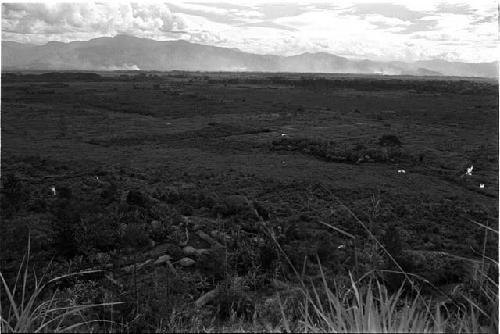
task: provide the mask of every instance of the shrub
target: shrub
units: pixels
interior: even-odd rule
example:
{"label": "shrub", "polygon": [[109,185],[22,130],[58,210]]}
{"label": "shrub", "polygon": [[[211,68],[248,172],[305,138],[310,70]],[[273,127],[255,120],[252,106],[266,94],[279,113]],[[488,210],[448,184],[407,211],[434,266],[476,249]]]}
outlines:
{"label": "shrub", "polygon": [[24,204],[28,199],[30,195],[29,190],[23,183],[20,179],[13,174],[7,174],[2,177],[2,188],[1,207],[2,215],[6,217],[10,217],[11,216],[22,208]]}
{"label": "shrub", "polygon": [[199,196],[198,202],[199,207],[203,207],[209,209],[211,209],[216,205],[217,201],[217,195],[214,193],[200,193]]}
{"label": "shrub", "polygon": [[127,224],[122,237],[122,246],[125,247],[138,248],[142,248],[146,247],[150,245],[150,240],[148,235],[143,227],[138,224]]}
{"label": "shrub", "polygon": [[384,245],[386,249],[392,257],[396,258],[400,258],[401,257],[403,248],[399,232],[397,228],[393,225],[391,225],[387,230],[382,240],[382,242]]}
{"label": "shrub", "polygon": [[54,240],[54,246],[58,254],[70,259],[79,253],[78,243],[76,239],[77,227],[81,219],[80,210],[74,202],[67,199],[57,199],[51,207],[50,210],[54,218],[52,223],[52,227],[55,235]]}
{"label": "shrub", "polygon": [[225,198],[224,203],[226,206],[228,215],[232,215],[248,211],[250,209],[250,205],[249,201],[247,197],[242,195],[232,195]]}
{"label": "shrub", "polygon": [[72,197],[72,192],[70,188],[66,186],[62,186],[57,188],[57,196],[62,199],[70,200]]}
{"label": "shrub", "polygon": [[33,198],[28,207],[30,211],[32,211],[36,213],[43,213],[47,211],[47,203],[45,199],[43,198]]}
{"label": "shrub", "polygon": [[186,203],[182,203],[179,208],[179,212],[181,215],[188,216],[192,216],[194,212],[194,210],[192,206]]}
{"label": "shrub", "polygon": [[402,143],[398,137],[394,135],[390,135],[386,134],[379,138],[378,144],[381,146],[394,147],[401,147],[402,145]]}
{"label": "shrub", "polygon": [[130,190],[128,193],[126,198],[127,204],[142,207],[146,207],[148,204],[148,200],[145,194],[138,190]]}
{"label": "shrub", "polygon": [[118,223],[110,216],[106,214],[95,213],[91,213],[81,218],[80,222],[76,227],[76,231],[75,240],[78,246],[79,252],[89,254],[92,250],[105,251],[109,251],[115,249],[119,243],[119,234]]}
{"label": "shrub", "polygon": [[230,195],[221,200],[215,202],[212,207],[212,211],[215,216],[219,215],[225,217],[236,215],[244,216],[245,218],[252,219],[252,215],[255,216],[252,211],[252,206],[250,202],[246,196],[240,195]]}
{"label": "shrub", "polygon": [[236,317],[245,319],[247,321],[251,320],[255,310],[255,305],[249,294],[245,291],[248,289],[244,285],[244,280],[240,277],[227,277],[219,288],[219,292],[212,303],[216,306],[217,317],[222,321],[231,319]]}
{"label": "shrub", "polygon": [[104,204],[109,204],[113,202],[118,199],[118,188],[116,184],[114,182],[110,182],[105,189],[101,192],[100,196],[101,198],[104,202]]}

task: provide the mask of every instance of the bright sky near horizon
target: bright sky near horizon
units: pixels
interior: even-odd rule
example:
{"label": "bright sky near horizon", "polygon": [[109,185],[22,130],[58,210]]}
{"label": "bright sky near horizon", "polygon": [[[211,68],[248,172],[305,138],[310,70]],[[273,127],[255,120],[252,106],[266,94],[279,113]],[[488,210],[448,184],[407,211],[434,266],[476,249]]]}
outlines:
{"label": "bright sky near horizon", "polygon": [[2,40],[41,44],[50,41],[61,41],[66,42],[120,34],[126,34],[158,40],[181,39],[196,43],[225,47],[237,48],[243,51],[262,54],[292,55],[307,52],[326,52],[352,58],[366,58],[374,60],[393,60],[410,61],[432,59],[444,59],[449,61],[488,62],[498,60],[498,2],[488,0],[464,1],[353,1],[349,0],[321,1],[232,1],[175,0],[163,2],[154,1],[135,3],[120,1],[91,3],[87,2],[57,3],[52,1],[23,3],[2,3]]}

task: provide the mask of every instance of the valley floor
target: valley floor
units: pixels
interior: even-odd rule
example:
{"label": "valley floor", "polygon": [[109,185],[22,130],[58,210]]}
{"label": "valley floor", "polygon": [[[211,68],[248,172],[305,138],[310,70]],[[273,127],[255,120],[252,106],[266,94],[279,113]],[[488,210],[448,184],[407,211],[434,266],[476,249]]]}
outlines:
{"label": "valley floor", "polygon": [[[94,316],[127,324],[120,330],[187,329],[195,314],[200,329],[235,316],[246,324],[258,317],[263,330],[283,326],[279,303],[293,315],[296,289],[302,281],[350,286],[350,273],[355,281],[368,275],[382,282],[391,293],[397,291],[406,277],[388,272],[401,269],[428,281],[415,280],[426,298],[449,298],[448,289],[465,288],[479,271],[496,280],[499,268],[484,263],[485,256],[498,261],[498,188],[498,85],[494,82],[475,80],[345,76],[196,73],[172,73],[142,75],[106,73],[98,80],[61,73],[50,77],[20,74],[2,77],[2,206],[1,261],[2,275],[13,281],[29,239],[34,270],[52,277],[94,268],[105,271],[61,280],[61,287],[48,289],[75,303],[124,302],[111,310],[88,311]],[[404,293],[412,296],[414,288],[405,284]]]}

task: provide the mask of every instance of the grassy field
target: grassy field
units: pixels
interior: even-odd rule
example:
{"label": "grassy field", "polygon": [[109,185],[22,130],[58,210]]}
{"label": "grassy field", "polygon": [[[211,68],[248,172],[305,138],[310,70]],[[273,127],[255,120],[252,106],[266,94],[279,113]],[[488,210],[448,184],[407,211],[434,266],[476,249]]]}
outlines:
{"label": "grassy field", "polygon": [[[362,330],[383,328],[369,322],[358,328],[330,319],[317,303],[348,319],[357,319],[346,305],[355,305],[353,290],[364,296],[389,294],[377,311],[389,309],[399,314],[405,298],[415,301],[415,307],[424,320],[415,331],[457,331],[451,319],[463,317],[463,306],[475,301],[478,326],[461,328],[485,329],[493,318],[492,300],[483,297],[498,281],[498,84],[484,79],[239,73],[127,73],[62,73],[2,74],[2,196],[1,271],[7,286],[12,287],[30,239],[31,254],[30,271],[49,279],[71,273],[85,272],[53,281],[38,296],[41,301],[56,295],[64,306],[104,304],[108,306],[79,309],[79,321],[69,316],[61,326],[82,322],[91,329],[116,331],[223,330]],[[434,321],[435,308],[425,310],[432,300],[441,302],[445,324]],[[2,316],[7,319],[8,301],[2,293]],[[36,285],[27,278],[26,288],[36,291]]]}

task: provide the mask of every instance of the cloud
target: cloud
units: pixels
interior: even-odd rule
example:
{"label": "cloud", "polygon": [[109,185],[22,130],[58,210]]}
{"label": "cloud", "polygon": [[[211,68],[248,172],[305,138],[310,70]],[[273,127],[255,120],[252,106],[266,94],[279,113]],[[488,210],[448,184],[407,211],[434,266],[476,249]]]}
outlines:
{"label": "cloud", "polygon": [[351,7],[350,11],[345,14],[365,16],[363,15],[378,14],[387,17],[394,18],[406,21],[411,21],[419,19],[427,15],[423,12],[411,10],[406,7],[405,6],[391,3],[359,3],[361,4],[356,4]]}
{"label": "cloud", "polygon": [[416,32],[427,31],[435,29],[438,25],[438,20],[432,19],[420,19],[413,22],[403,29],[398,31],[394,31],[395,33],[404,34],[408,34]]}
{"label": "cloud", "polygon": [[125,3],[34,3],[25,4],[18,3],[14,4],[2,4],[2,33],[38,35],[32,36],[33,40],[48,38],[52,40],[67,40],[67,36],[83,35],[106,36],[122,33],[133,34],[142,37],[146,37],[184,29],[186,25],[179,17],[172,13],[166,4],[158,3],[143,4]]}
{"label": "cloud", "polygon": [[218,23],[231,24],[240,24],[248,22],[249,19],[254,19],[262,17],[262,13],[256,11],[249,7],[237,6],[239,7],[232,7],[224,6],[224,8],[195,3],[176,3],[174,4],[170,3],[169,6],[173,11],[193,16],[198,16]]}
{"label": "cloud", "polygon": [[167,3],[154,2],[146,3],[110,2],[102,3],[19,3],[2,5],[2,36],[4,40],[12,40],[20,42],[45,43],[50,40],[61,41],[83,40],[122,33],[159,40],[181,39],[203,44],[235,48],[252,53],[289,55],[307,52],[328,52],[342,56],[383,60],[414,60],[441,57],[451,60],[476,61],[491,61],[497,59],[498,29],[497,3],[493,0],[477,0],[473,2],[422,0],[417,1],[373,0],[337,0],[333,2],[309,0],[294,2],[290,0],[248,0],[235,3],[205,0],[167,0]]}
{"label": "cloud", "polygon": [[271,28],[284,30],[291,31],[296,31],[297,29],[292,27],[283,25],[270,21],[256,21],[258,22],[246,23],[241,25],[241,26],[246,27],[258,27]]}
{"label": "cloud", "polygon": [[406,27],[412,24],[408,21],[404,21],[400,19],[389,17],[384,16],[379,14],[370,14],[364,16],[364,20],[368,21],[370,23],[380,29],[397,28]]}
{"label": "cloud", "polygon": [[291,3],[274,3],[270,2],[265,4],[257,5],[256,9],[263,14],[264,18],[270,20],[282,17],[286,17],[299,15],[304,13],[305,5],[298,5]]}
{"label": "cloud", "polygon": [[463,4],[443,3],[439,3],[436,8],[436,12],[442,13],[461,14],[467,15],[470,14],[474,14],[475,10],[468,4]]}

